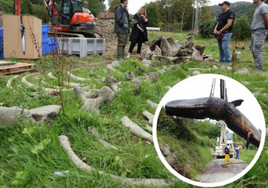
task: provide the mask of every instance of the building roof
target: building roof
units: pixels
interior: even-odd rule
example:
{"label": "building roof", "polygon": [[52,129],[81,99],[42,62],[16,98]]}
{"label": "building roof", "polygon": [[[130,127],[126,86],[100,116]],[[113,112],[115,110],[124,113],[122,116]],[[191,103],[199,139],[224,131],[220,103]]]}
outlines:
{"label": "building roof", "polygon": [[102,12],[99,14],[99,18],[102,19],[114,19],[115,18],[115,14],[113,13]]}
{"label": "building roof", "polygon": [[245,143],[241,142],[233,142],[237,145],[243,145]]}

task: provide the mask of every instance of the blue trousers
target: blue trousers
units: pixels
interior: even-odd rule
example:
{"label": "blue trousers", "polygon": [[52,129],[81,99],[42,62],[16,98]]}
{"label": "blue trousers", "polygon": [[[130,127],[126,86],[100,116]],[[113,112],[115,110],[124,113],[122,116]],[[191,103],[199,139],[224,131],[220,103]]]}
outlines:
{"label": "blue trousers", "polygon": [[236,159],[239,159],[239,151],[236,151]]}
{"label": "blue trousers", "polygon": [[220,58],[219,62],[222,63],[231,63],[231,57],[229,47],[229,43],[232,36],[232,33],[225,33],[223,38],[221,39],[216,40],[218,41],[218,45],[219,49]]}

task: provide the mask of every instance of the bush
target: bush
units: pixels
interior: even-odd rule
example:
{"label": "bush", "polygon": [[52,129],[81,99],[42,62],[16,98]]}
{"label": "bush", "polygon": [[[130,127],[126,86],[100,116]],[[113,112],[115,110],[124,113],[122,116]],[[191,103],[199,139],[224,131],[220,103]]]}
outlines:
{"label": "bush", "polygon": [[200,37],[207,38],[211,37],[211,33],[213,33],[215,25],[216,25],[216,21],[214,20],[208,20],[199,24],[199,34],[202,36]]}
{"label": "bush", "polygon": [[247,17],[246,16],[242,16],[240,17],[235,20],[233,34],[233,38],[237,41],[247,39],[251,37],[251,30],[250,23]]}

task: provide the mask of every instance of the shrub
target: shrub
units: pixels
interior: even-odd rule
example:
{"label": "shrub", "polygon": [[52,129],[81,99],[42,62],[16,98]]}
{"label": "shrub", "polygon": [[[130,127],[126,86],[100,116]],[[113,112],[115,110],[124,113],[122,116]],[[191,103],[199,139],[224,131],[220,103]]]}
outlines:
{"label": "shrub", "polygon": [[200,36],[204,38],[208,38],[212,35],[210,34],[213,33],[215,25],[216,25],[216,21],[214,19],[212,20],[208,20],[199,24],[199,34],[202,35]]}
{"label": "shrub", "polygon": [[242,16],[238,18],[235,21],[234,25],[233,38],[237,41],[247,39],[251,37],[251,30],[250,23],[247,17],[246,16]]}

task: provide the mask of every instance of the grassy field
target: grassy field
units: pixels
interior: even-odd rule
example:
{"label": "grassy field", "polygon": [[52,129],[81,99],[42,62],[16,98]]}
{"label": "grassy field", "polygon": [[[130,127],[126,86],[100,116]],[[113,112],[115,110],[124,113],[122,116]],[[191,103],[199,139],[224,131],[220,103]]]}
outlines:
{"label": "grassy field", "polygon": [[[108,61],[105,57],[91,56],[84,58],[72,57],[64,59],[74,67],[72,74],[90,79],[80,83],[84,86],[100,89],[104,84],[104,76],[114,76],[120,83],[122,90],[115,97],[112,102],[102,104],[98,112],[79,112],[82,102],[73,98],[71,91],[64,93],[64,98],[57,96],[45,95],[43,91],[37,88],[29,88],[22,84],[20,80],[25,73],[15,80],[11,89],[5,86],[10,76],[0,76],[0,106],[17,106],[28,109],[53,104],[62,104],[63,100],[65,105],[64,110],[57,119],[49,125],[40,126],[33,123],[27,123],[19,122],[11,127],[6,127],[0,130],[0,188],[20,187],[54,187],[131,187],[121,184],[120,180],[115,180],[97,172],[102,171],[123,177],[134,178],[161,178],[171,180],[175,177],[168,172],[157,156],[153,144],[148,144],[143,140],[132,135],[121,123],[120,119],[124,116],[128,116],[133,121],[145,129],[146,121],[141,113],[145,110],[154,113],[153,109],[146,103],[147,98],[157,104],[168,90],[163,86],[172,86],[192,74],[187,68],[211,68],[215,63],[189,61],[179,64],[179,69],[172,69],[159,77],[158,81],[154,83],[142,79],[142,86],[140,90],[135,90],[133,83],[125,79],[124,72],[130,69],[136,76],[140,75],[136,70],[137,65],[143,68],[149,73],[161,69],[163,65],[155,64],[155,68],[147,68],[139,61],[132,59],[122,62],[118,68],[122,73],[107,71],[105,67]],[[267,110],[268,102],[267,94],[268,66],[267,60],[268,56],[267,43],[264,49],[264,72],[258,73],[253,71],[254,66],[249,49],[242,51],[237,60],[236,70],[245,67],[249,70],[250,74],[239,74],[224,70],[213,70],[207,71],[201,70],[201,73],[214,73],[229,76],[242,83],[252,92],[259,92],[256,96],[260,103],[265,115],[265,120],[268,121],[268,114]],[[268,186],[268,162],[267,158],[268,142],[266,141],[264,151],[255,166],[241,179],[225,187],[253,187],[260,188]],[[96,169],[89,172],[77,168],[70,160],[62,149],[58,140],[58,135],[65,135],[69,137],[71,145],[75,153],[88,164]],[[215,39],[201,39],[197,37],[193,43],[207,46],[205,53],[217,59],[218,55]],[[46,56],[41,63],[37,60],[35,64],[45,80],[44,70],[53,72],[53,56]],[[88,126],[96,127],[102,138],[120,149],[114,150],[103,147],[91,133],[87,131]],[[160,36],[172,36],[176,40],[183,40],[188,33],[177,34],[153,32],[149,34],[152,40]],[[195,187],[176,180],[173,187]],[[36,154],[32,149],[41,143],[45,146]],[[66,170],[70,171],[63,177],[55,175],[54,172],[62,172]],[[134,187],[152,187],[150,186],[130,186]],[[35,82],[42,85],[41,81]],[[50,83],[56,84],[55,80]],[[28,79],[34,81],[33,77]]]}

